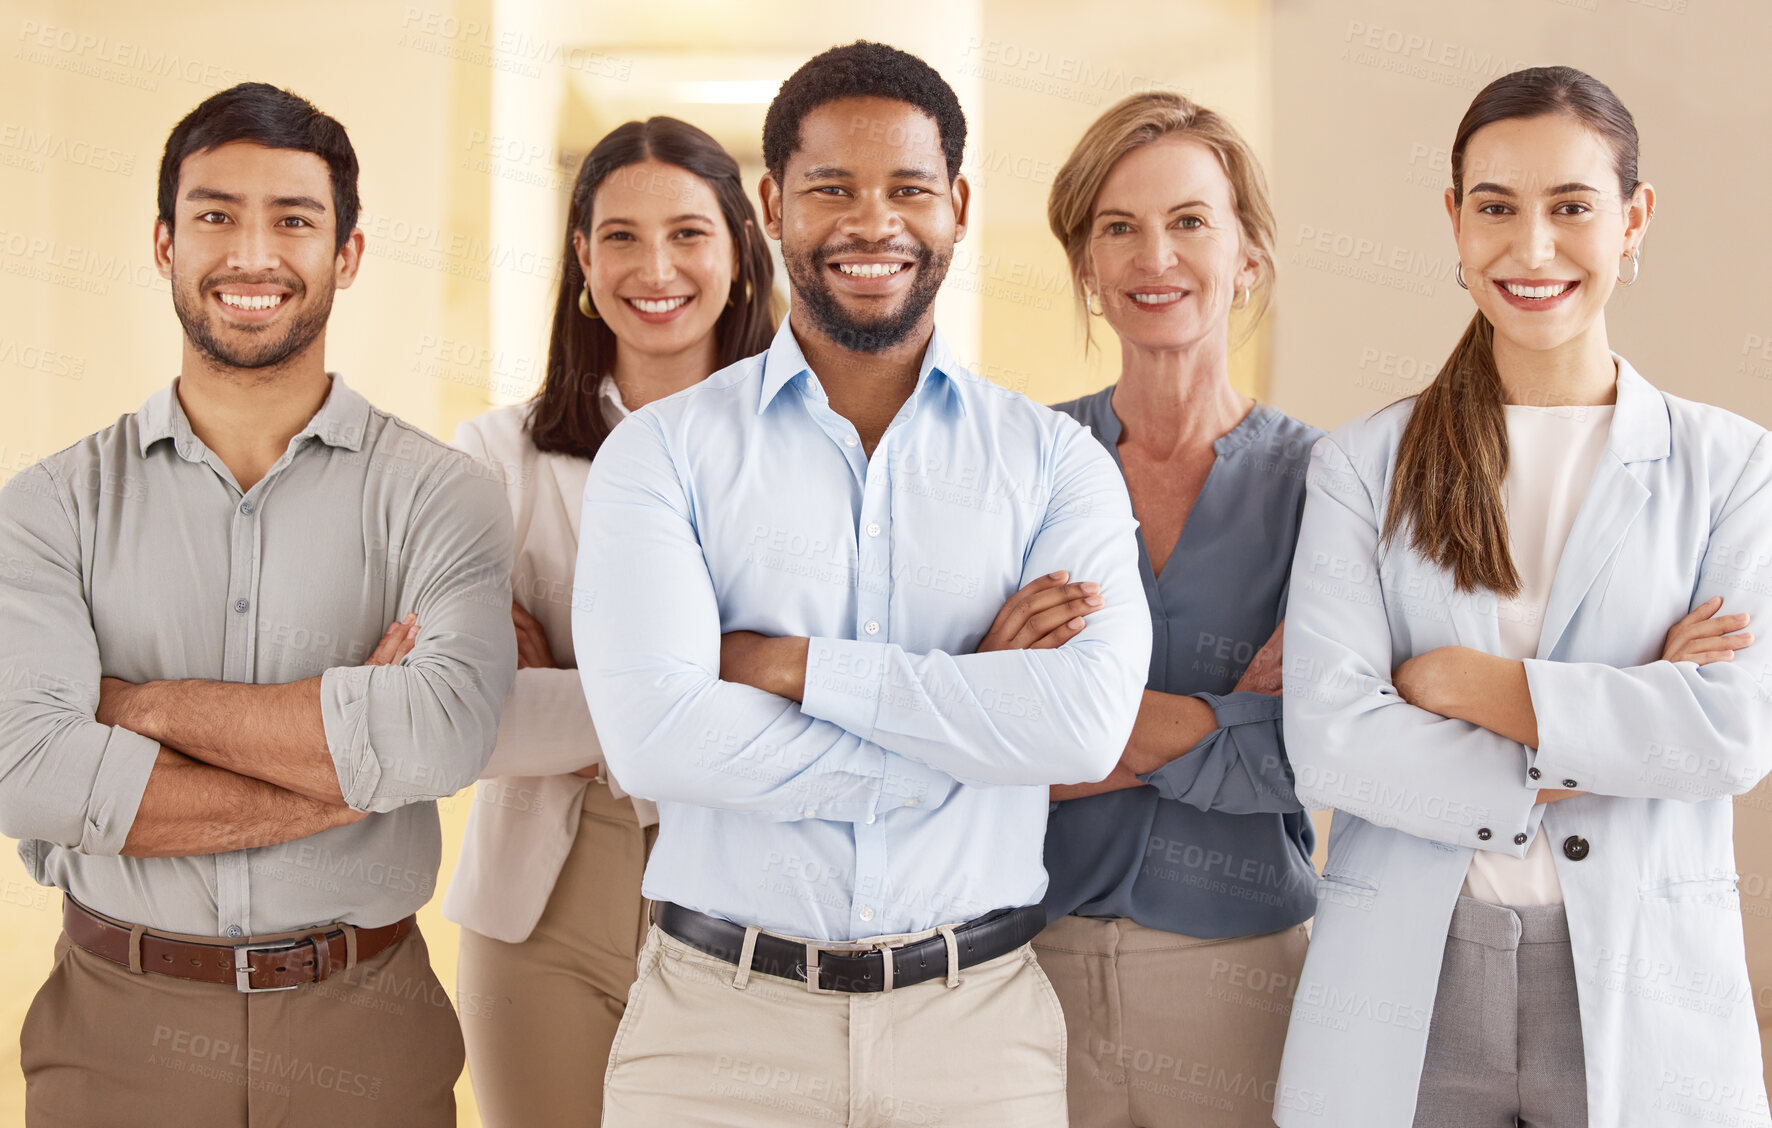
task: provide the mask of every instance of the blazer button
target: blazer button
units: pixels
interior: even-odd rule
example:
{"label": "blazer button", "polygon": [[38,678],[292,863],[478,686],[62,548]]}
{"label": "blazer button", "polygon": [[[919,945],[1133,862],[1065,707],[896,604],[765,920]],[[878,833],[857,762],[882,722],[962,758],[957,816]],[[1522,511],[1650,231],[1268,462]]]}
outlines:
{"label": "blazer button", "polygon": [[1529,777],[1534,780],[1541,778],[1541,771],[1534,767],[1529,769]]}
{"label": "blazer button", "polygon": [[1488,841],[1492,836],[1492,832],[1488,827],[1478,828],[1476,834],[1479,840]]}
{"label": "blazer button", "polygon": [[1525,845],[1528,840],[1528,835],[1524,832],[1520,832],[1515,835],[1513,840],[1516,845]]}
{"label": "blazer button", "polygon": [[1589,843],[1583,838],[1577,835],[1573,835],[1566,839],[1563,845],[1563,851],[1570,860],[1577,861],[1583,860],[1589,854]]}
{"label": "blazer button", "polygon": [[1566,789],[1576,789],[1578,785],[1577,781],[1573,779],[1564,779],[1562,782],[1562,787]]}

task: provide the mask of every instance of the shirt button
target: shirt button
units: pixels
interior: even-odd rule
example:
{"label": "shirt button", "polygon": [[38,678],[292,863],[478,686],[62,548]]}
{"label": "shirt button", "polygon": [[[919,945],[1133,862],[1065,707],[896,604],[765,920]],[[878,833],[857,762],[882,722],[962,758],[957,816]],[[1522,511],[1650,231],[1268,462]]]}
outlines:
{"label": "shirt button", "polygon": [[239,937],[244,935],[244,930],[238,925],[229,925],[226,930],[225,934],[230,937]]}
{"label": "shirt button", "polygon": [[870,619],[864,625],[864,630],[867,634],[872,635],[877,634],[880,629],[880,625],[877,620]]}
{"label": "shirt button", "polygon": [[1534,780],[1537,780],[1541,778],[1541,774],[1540,770],[1534,767],[1529,769],[1529,777]]}
{"label": "shirt button", "polygon": [[876,536],[880,535],[881,527],[877,522],[870,522],[866,527],[866,531],[869,536]]}
{"label": "shirt button", "polygon": [[1484,827],[1478,829],[1476,833],[1479,840],[1486,841],[1492,837],[1492,831],[1488,828]]}
{"label": "shirt button", "polygon": [[1520,832],[1515,835],[1513,840],[1516,845],[1525,845],[1528,840],[1528,835],[1524,832]]}
{"label": "shirt button", "polygon": [[811,819],[815,817],[816,812],[814,807],[808,807],[803,812],[803,817],[807,819]]}
{"label": "shirt button", "polygon": [[844,441],[845,445],[852,448],[858,446],[859,440],[855,435],[845,437]]}
{"label": "shirt button", "polygon": [[920,801],[918,797],[913,796],[908,798],[904,802],[905,806],[913,807],[918,806]]}
{"label": "shirt button", "polygon": [[1566,789],[1576,789],[1578,785],[1577,781],[1573,779],[1564,779],[1562,782],[1562,787]]}
{"label": "shirt button", "polygon": [[866,819],[866,823],[872,825],[876,820],[876,813],[869,813]]}
{"label": "shirt button", "polygon": [[254,509],[253,503],[249,500],[243,500],[239,507],[239,512],[244,515],[250,515]]}
{"label": "shirt button", "polygon": [[250,604],[249,600],[242,598],[235,601],[234,608],[236,612],[244,614],[249,610]]}
{"label": "shirt button", "polygon": [[875,914],[873,908],[864,906],[859,910],[858,915],[862,921],[871,921]]}

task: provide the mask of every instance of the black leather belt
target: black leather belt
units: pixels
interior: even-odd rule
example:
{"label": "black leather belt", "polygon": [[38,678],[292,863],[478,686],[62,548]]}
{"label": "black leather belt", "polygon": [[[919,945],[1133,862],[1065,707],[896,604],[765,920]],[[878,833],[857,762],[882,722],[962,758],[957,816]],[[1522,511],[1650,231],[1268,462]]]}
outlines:
{"label": "black leather belt", "polygon": [[[888,989],[884,955],[892,956],[891,989],[948,976],[948,941],[941,935],[884,949],[861,950],[863,943],[814,944],[810,945],[766,932],[758,932],[751,962],[752,971],[806,983],[809,957],[817,961],[817,990],[850,993],[877,992]],[[1044,910],[1038,905],[997,910],[953,929],[961,969],[1003,956],[1030,942],[1046,925]],[[661,930],[690,947],[735,965],[740,961],[746,929],[740,925],[667,902],[656,903],[654,921]]]}

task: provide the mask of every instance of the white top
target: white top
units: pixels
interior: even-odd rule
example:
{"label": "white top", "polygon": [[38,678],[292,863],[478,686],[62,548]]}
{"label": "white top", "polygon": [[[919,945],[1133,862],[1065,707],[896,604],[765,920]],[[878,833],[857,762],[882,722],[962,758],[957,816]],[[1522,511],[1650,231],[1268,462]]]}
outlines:
{"label": "white top", "polygon": [[[1516,599],[1499,601],[1497,615],[1501,656],[1522,660],[1537,658],[1545,606],[1570,531],[1607,443],[1614,411],[1613,405],[1545,407],[1505,404],[1509,462],[1504,487],[1510,547],[1522,587]],[[1524,906],[1561,904],[1563,897],[1555,866],[1549,834],[1539,831],[1521,860],[1483,849],[1474,853],[1462,893],[1489,903]]]}
{"label": "white top", "polygon": [[[478,784],[455,873],[441,907],[446,918],[494,939],[514,943],[526,940],[543,910],[576,835],[588,779],[571,773],[604,760],[579,679],[571,629],[573,584],[588,459],[537,450],[526,428],[532,404],[500,407],[461,424],[453,444],[481,461],[484,473],[503,484],[512,510],[516,550],[512,573],[513,597],[542,624],[557,668],[521,668],[503,709],[495,748]],[[612,379],[606,376],[598,389],[602,411],[612,427],[628,414]],[[643,826],[657,822],[656,806],[635,796],[636,821]],[[614,778],[607,783],[618,798],[623,794]]]}

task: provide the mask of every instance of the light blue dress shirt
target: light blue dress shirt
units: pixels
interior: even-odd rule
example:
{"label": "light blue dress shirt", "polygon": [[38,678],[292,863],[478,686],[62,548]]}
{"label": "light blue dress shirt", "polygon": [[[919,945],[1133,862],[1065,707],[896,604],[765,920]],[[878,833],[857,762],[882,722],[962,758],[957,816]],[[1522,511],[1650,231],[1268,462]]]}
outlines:
{"label": "light blue dress shirt", "polygon": [[[587,481],[572,623],[582,679],[611,771],[630,792],[658,801],[661,831],[644,879],[645,895],[790,936],[839,941],[917,931],[1039,901],[1047,884],[1041,858],[1050,784],[1099,780],[1113,768],[1132,729],[1152,643],[1128,492],[1110,456],[1078,423],[963,370],[935,332],[925,352],[916,386],[869,459],[852,424],[834,412],[786,322],[768,350],[631,415],[600,448]],[[1033,578],[1061,569],[1100,583],[1105,601],[1079,636],[1057,649],[973,654],[1007,598]],[[720,635],[735,630],[811,638],[803,704],[719,678]]]}

